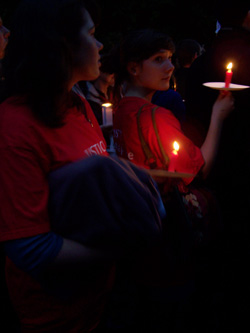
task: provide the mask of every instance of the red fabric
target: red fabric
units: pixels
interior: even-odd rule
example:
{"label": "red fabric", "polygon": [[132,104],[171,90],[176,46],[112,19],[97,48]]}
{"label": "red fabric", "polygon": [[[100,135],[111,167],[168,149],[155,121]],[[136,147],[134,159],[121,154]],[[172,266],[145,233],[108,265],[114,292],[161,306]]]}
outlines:
{"label": "red fabric", "polygon": [[49,220],[47,214],[48,186],[47,177],[50,171],[66,164],[94,154],[103,154],[107,155],[106,148],[106,144],[99,126],[91,110],[87,101],[84,101],[88,116],[94,124],[93,128],[84,116],[75,109],[70,110],[66,120],[66,125],[57,129],[52,129],[43,125],[32,116],[30,109],[24,105],[16,103],[13,98],[4,102],[0,107],[0,149],[1,155],[0,178],[1,187],[0,194],[1,205],[6,209],[0,211],[0,241],[23,237],[27,237],[35,235],[39,233],[48,232],[50,228]]}
{"label": "red fabric", "polygon": [[[0,200],[1,204],[0,217],[0,241],[15,239],[32,236],[50,231],[50,224],[47,211],[48,191],[48,184],[47,177],[49,172],[66,164],[95,154],[107,155],[106,144],[99,126],[88,102],[84,100],[87,116],[93,122],[93,128],[87,118],[74,108],[70,109],[63,127],[55,129],[48,128],[34,118],[29,108],[19,98],[10,98],[0,105],[0,153],[1,157],[0,170]],[[90,283],[88,292],[81,292],[69,303],[65,304],[56,298],[51,297],[42,290],[39,284],[28,275],[18,269],[11,261],[7,261],[6,270],[6,277],[12,301],[17,310],[23,325],[36,332],[85,332],[96,326],[101,315],[107,294],[111,287],[113,279],[113,267],[106,268]]]}
{"label": "red fabric", "polygon": [[[114,118],[114,138],[116,150],[118,155],[131,161],[140,166],[148,167],[145,163],[146,159],[140,141],[137,126],[137,114],[141,106],[148,102],[140,97],[123,97],[116,110]],[[193,144],[183,133],[179,122],[170,110],[160,107],[156,111],[156,122],[160,138],[166,153],[171,159],[171,153],[173,149],[173,142],[178,141],[180,148],[177,159],[175,161],[175,171],[189,173],[196,175],[204,163],[200,149]],[[151,114],[151,110],[155,105],[150,103],[142,109],[140,120],[143,136],[150,148],[157,158],[157,168],[163,168],[162,157],[153,126]],[[184,179],[186,185],[191,182],[193,178],[188,178]]]}
{"label": "red fabric", "polygon": [[[85,277],[82,276],[81,285],[82,289],[77,289],[77,295],[68,299],[64,299],[63,291],[60,299],[41,290],[40,284],[29,275],[20,270],[7,258],[6,268],[7,276],[7,283],[11,300],[17,313],[22,326],[22,333],[69,333],[90,332],[98,325],[111,290],[114,283],[115,270],[115,266],[104,266],[96,272],[92,277],[92,281],[85,282]],[[79,287],[79,280],[77,284]]]}
{"label": "red fabric", "polygon": [[[133,162],[138,165],[146,168],[150,168],[145,162],[146,158],[140,142],[137,125],[137,113],[142,105],[147,104],[143,109],[140,118],[140,122],[144,139],[157,159],[157,168],[163,168],[162,156],[153,125],[151,111],[155,105],[141,98],[135,97],[123,97],[117,107],[114,117],[114,139],[116,151],[118,155]],[[138,258],[133,272],[135,280],[144,285],[161,287],[165,288],[184,285],[193,279],[193,262],[192,257],[184,263],[175,263],[163,247],[156,248],[156,250],[147,255]],[[196,175],[204,163],[203,157],[199,148],[194,145],[183,133],[179,122],[172,112],[159,106],[156,111],[155,115],[158,132],[165,151],[170,159],[173,148],[173,142],[177,141],[180,146],[178,157],[175,161],[175,171],[189,173]],[[193,178],[187,178],[178,184],[180,191],[184,191]],[[169,182],[167,180],[163,190],[167,192],[169,188]]]}

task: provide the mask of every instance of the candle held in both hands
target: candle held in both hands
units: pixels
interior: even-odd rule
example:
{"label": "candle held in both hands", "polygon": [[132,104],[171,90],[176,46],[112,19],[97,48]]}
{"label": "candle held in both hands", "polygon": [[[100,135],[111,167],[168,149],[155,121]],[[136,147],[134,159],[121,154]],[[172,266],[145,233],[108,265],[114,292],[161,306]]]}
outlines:
{"label": "candle held in both hands", "polygon": [[233,73],[232,70],[232,66],[233,66],[231,62],[230,62],[227,67],[227,69],[225,79],[225,88],[229,88],[232,78]]}

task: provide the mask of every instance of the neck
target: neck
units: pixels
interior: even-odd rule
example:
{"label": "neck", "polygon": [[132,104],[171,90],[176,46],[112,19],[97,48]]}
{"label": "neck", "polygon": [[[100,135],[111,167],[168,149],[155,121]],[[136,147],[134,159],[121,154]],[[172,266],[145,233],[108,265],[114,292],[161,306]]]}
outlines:
{"label": "neck", "polygon": [[151,102],[153,96],[155,92],[155,90],[152,91],[152,90],[139,86],[136,86],[132,84],[128,84],[126,91],[124,95],[124,96],[139,97],[144,99],[150,102]]}
{"label": "neck", "polygon": [[94,84],[95,88],[102,92],[106,97],[107,98],[108,98],[107,93],[109,85],[110,84],[108,84],[105,82],[101,80],[98,80],[94,82]]}

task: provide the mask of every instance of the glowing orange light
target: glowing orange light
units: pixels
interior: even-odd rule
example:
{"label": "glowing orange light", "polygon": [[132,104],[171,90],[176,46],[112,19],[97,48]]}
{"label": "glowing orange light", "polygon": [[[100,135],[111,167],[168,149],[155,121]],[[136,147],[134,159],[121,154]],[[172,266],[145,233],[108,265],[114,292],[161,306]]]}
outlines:
{"label": "glowing orange light", "polygon": [[231,70],[233,66],[232,62],[230,62],[227,66],[228,71],[232,71]]}
{"label": "glowing orange light", "polygon": [[178,152],[180,147],[177,141],[174,141],[173,145],[174,151]]}
{"label": "glowing orange light", "polygon": [[113,105],[110,103],[105,103],[103,104],[102,105],[102,106],[107,107],[109,107]]}

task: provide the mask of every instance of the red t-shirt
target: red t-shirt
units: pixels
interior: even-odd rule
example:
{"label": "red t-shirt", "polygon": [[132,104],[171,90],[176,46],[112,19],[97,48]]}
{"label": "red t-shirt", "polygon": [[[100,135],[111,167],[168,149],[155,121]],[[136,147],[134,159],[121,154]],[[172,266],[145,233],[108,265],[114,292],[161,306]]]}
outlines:
{"label": "red t-shirt", "polygon": [[[115,148],[118,155],[133,162],[138,165],[149,169],[149,166],[145,163],[146,159],[139,136],[137,124],[137,115],[141,106],[147,104],[141,113],[140,121],[142,132],[144,139],[156,157],[157,168],[163,168],[163,162],[162,155],[153,126],[151,110],[156,106],[139,97],[123,97],[118,105],[114,117],[114,138]],[[138,258],[133,272],[136,280],[142,284],[164,288],[184,285],[193,279],[192,260],[184,263],[175,263],[171,261],[165,253],[166,249],[160,247],[146,256]],[[161,141],[164,149],[171,161],[173,146],[173,142],[176,141],[180,144],[180,149],[174,165],[177,172],[182,172],[196,175],[204,163],[203,157],[199,148],[194,145],[183,133],[179,122],[172,112],[160,106],[155,112],[156,124]],[[183,179],[183,182],[187,185],[194,179],[192,177]],[[183,183],[180,181],[179,185],[181,191]],[[167,191],[169,187],[167,185],[165,189]]]}
{"label": "red t-shirt", "polygon": [[[8,99],[0,105],[0,153],[1,157],[0,170],[0,200],[1,204],[0,215],[0,241],[15,239],[32,236],[50,231],[50,223],[47,208],[49,190],[47,177],[50,172],[68,163],[96,154],[107,155],[105,141],[96,119],[87,101],[83,100],[87,115],[87,118],[75,108],[70,109],[66,117],[64,127],[53,129],[47,127],[34,118],[30,108],[26,106],[23,99],[14,97]],[[86,295],[86,287],[83,295],[80,291],[78,297],[69,304],[65,304],[57,299],[48,295],[42,291],[39,284],[28,275],[15,267],[11,261],[7,259],[6,272],[7,282],[12,301],[19,314],[21,322],[39,333],[39,325],[43,325],[41,331],[64,332],[68,322],[72,324],[70,332],[86,331],[97,324],[100,317],[107,292],[111,287],[113,279],[113,267],[107,267],[99,276],[99,281],[93,281]],[[56,327],[61,324],[61,329]]]}
{"label": "red t-shirt", "polygon": [[[116,110],[114,118],[114,139],[116,151],[118,155],[131,161],[140,166],[149,167],[145,162],[146,160],[139,137],[137,123],[137,113],[142,105],[147,104],[143,109],[140,118],[140,122],[143,136],[156,158],[157,168],[163,168],[162,156],[153,125],[151,111],[155,105],[139,97],[123,97]],[[173,142],[177,141],[181,147],[175,160],[175,171],[180,172],[188,173],[196,175],[204,163],[203,157],[199,148],[194,145],[183,133],[179,122],[170,110],[160,107],[155,112],[157,127],[162,144],[165,151],[169,157],[171,163],[173,147]],[[193,178],[187,178],[183,181],[187,184],[191,182]]]}

